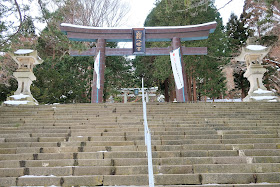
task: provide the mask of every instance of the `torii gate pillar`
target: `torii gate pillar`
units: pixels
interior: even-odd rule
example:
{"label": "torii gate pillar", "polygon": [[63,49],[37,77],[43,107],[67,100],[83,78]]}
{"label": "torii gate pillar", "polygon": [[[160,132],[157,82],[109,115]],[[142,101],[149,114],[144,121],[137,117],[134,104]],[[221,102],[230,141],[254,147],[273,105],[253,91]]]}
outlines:
{"label": "torii gate pillar", "polygon": [[96,81],[93,81],[97,79],[97,76],[95,71],[93,71],[93,77],[92,88],[91,99],[91,103],[102,103],[103,101],[103,93],[104,85],[105,63],[105,52],[106,40],[104,39],[98,39],[97,42],[96,52],[95,57],[96,57],[100,50],[100,71],[100,88],[99,90],[96,86]]}
{"label": "torii gate pillar", "polygon": [[[182,74],[183,76],[184,83],[184,87],[180,89],[177,89],[177,85],[176,88],[176,100],[179,102],[184,102],[188,101],[187,82],[186,78],[185,65],[183,61],[183,56],[181,55]],[[173,37],[172,42],[172,49],[174,50],[179,48],[180,46],[180,54],[182,54],[181,43],[180,38],[176,37]]]}

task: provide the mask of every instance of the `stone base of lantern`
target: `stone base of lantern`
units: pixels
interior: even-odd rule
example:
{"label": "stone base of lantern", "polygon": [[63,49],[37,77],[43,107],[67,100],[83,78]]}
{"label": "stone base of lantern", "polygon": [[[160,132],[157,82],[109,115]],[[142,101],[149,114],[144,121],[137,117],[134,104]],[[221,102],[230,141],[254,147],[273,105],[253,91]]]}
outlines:
{"label": "stone base of lantern", "polygon": [[266,70],[262,65],[258,64],[251,64],[248,68],[244,75],[249,81],[250,83],[250,89],[247,96],[243,99],[243,101],[248,102],[278,102],[280,101],[278,96],[273,92],[272,91],[268,91],[263,84],[262,81],[263,76],[266,71]]}
{"label": "stone base of lantern", "polygon": [[260,89],[258,89],[253,92],[247,95],[243,100],[245,102],[280,102],[280,99],[274,92],[266,90]]}
{"label": "stone base of lantern", "polygon": [[37,79],[36,78],[33,73],[33,72],[30,71],[25,69],[18,69],[13,75],[15,76],[18,82],[18,88],[14,94],[14,95],[7,98],[7,101],[4,102],[5,105],[38,105],[38,103],[33,97],[30,91],[30,87],[33,81]]}

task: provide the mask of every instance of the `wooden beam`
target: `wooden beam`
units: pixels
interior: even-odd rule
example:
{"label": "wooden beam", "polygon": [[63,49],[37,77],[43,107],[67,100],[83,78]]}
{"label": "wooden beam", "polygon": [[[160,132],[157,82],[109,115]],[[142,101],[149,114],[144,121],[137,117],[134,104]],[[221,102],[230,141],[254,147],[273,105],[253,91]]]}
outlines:
{"label": "wooden beam", "polygon": [[[108,56],[128,56],[133,55],[133,53],[132,48],[112,48],[106,47],[105,51],[105,55]],[[207,47],[182,47],[181,46],[183,55],[207,55]],[[167,48],[148,48],[146,49],[146,53],[143,55],[141,56],[150,56],[165,55],[169,55],[172,50],[171,46]],[[95,56],[97,51],[96,52],[96,48],[92,48],[86,51],[79,51],[71,50],[70,53],[71,56]]]}
{"label": "wooden beam", "polygon": [[[146,33],[149,34],[153,34],[151,33],[157,34],[162,33],[160,34],[172,33],[176,33],[195,32],[200,31],[207,30],[211,32],[216,28],[217,24],[216,22],[211,22],[207,23],[195,25],[181,26],[168,26],[164,27],[158,26],[160,27],[142,27],[144,28]],[[82,33],[95,34],[132,34],[132,28],[120,28],[114,27],[109,28],[93,27],[85,26],[81,26],[70,24],[62,23],[60,27],[61,31],[66,32]]]}
{"label": "wooden beam", "polygon": [[[197,25],[185,26],[160,27],[142,27],[145,29],[146,37],[146,42],[153,41],[170,41],[174,37],[180,38],[181,41],[200,40],[208,38],[209,33],[213,33],[218,23],[214,22],[211,22],[209,23],[201,24]],[[80,26],[68,24],[61,24],[60,28],[62,32],[64,32],[70,40],[79,41],[91,41],[89,42],[95,41],[98,39],[104,39],[108,42],[125,42],[132,41],[133,35],[133,28],[120,29],[122,28],[106,28],[92,27]]]}

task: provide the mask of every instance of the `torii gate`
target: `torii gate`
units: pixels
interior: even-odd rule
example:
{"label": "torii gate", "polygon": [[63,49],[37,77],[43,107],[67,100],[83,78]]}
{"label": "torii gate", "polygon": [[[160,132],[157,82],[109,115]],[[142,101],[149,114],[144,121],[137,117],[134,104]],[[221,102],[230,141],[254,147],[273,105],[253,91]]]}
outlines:
{"label": "torii gate", "polygon": [[[160,27],[127,28],[111,28],[91,27],[74,25],[70,24],[62,23],[60,27],[61,31],[65,33],[69,39],[74,41],[97,42],[97,47],[92,48],[82,52],[74,51],[69,52],[71,56],[97,56],[100,50],[100,89],[96,89],[96,81],[93,81],[92,87],[91,102],[94,103],[101,103],[103,100],[104,79],[105,61],[105,56],[120,56],[139,55],[146,56],[169,55],[171,51],[180,47],[183,78],[185,87],[178,90],[176,86],[176,98],[178,102],[186,102],[188,97],[186,76],[185,67],[183,61],[182,55],[207,55],[207,47],[181,47],[181,41],[203,40],[208,38],[209,33],[213,33],[217,25],[216,21],[203,24],[184,26]],[[145,48],[145,42],[158,42],[160,41],[171,41],[172,46],[165,48]],[[133,48],[112,48],[106,47],[106,42],[133,42]],[[93,79],[96,80],[96,74],[94,71]]]}

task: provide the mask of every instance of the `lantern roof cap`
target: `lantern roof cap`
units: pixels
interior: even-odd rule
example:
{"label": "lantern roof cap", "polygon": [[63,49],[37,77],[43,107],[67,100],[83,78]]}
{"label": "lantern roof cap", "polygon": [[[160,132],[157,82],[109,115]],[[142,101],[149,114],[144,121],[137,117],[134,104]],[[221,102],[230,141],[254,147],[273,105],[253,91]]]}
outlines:
{"label": "lantern roof cap", "polygon": [[35,51],[31,49],[18,49],[18,50],[14,52],[14,54],[19,55],[24,55],[29,54]]}

